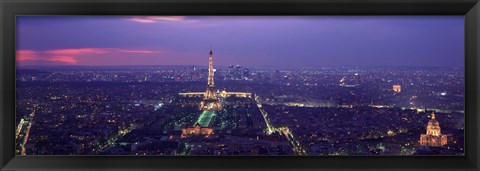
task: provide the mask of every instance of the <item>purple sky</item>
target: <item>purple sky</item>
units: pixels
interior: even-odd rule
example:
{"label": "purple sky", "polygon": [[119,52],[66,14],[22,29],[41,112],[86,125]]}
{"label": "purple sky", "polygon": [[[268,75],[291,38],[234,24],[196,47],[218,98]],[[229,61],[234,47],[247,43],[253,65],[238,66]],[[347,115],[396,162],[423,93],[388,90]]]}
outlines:
{"label": "purple sky", "polygon": [[145,16],[141,17],[115,16],[19,16],[17,20],[17,61],[19,66],[34,65],[83,65],[94,66],[117,65],[208,65],[208,51],[211,45],[214,50],[214,64],[223,66],[233,64],[252,66],[283,66],[287,67],[308,66],[368,66],[372,65],[401,66],[437,66],[464,67],[464,16],[261,16],[245,16],[241,17],[227,16]]}

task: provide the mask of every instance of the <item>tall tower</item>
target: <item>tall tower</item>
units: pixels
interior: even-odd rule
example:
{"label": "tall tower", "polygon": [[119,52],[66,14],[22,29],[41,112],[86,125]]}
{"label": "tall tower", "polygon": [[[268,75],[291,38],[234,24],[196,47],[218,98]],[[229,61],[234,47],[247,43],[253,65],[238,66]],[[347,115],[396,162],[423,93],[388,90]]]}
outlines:
{"label": "tall tower", "polygon": [[221,110],[222,106],[219,100],[217,95],[216,90],[214,83],[214,79],[213,62],[213,53],[212,49],[210,49],[209,56],[209,60],[208,79],[208,83],[206,91],[204,95],[204,99],[202,101],[200,105],[200,110],[212,111]]}
{"label": "tall tower", "polygon": [[212,49],[210,49],[209,56],[209,66],[208,73],[209,71],[208,76],[208,86],[214,86],[214,78],[213,63],[213,53]]}

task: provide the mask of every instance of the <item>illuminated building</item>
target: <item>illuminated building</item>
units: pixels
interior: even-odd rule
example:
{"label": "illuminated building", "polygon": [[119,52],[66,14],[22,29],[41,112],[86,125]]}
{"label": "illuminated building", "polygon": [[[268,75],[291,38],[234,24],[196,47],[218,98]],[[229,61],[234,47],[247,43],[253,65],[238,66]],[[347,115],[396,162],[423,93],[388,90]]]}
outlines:
{"label": "illuminated building", "polygon": [[393,91],[397,93],[401,92],[401,85],[393,85]]}
{"label": "illuminated building", "polygon": [[248,68],[243,68],[239,65],[233,66],[234,65],[229,65],[226,76],[225,76],[224,80],[248,80],[249,78],[249,73],[250,73]]}
{"label": "illuminated building", "polygon": [[420,145],[423,146],[432,146],[437,147],[442,146],[447,144],[447,135],[442,135],[441,133],[441,129],[439,123],[435,118],[435,115],[433,111],[432,110],[431,120],[428,122],[426,134],[421,134],[420,139]]}
{"label": "illuminated building", "polygon": [[200,135],[211,135],[213,133],[213,129],[208,127],[202,127],[198,124],[197,124],[193,127],[187,128],[183,128],[181,137],[184,138],[189,137],[187,136]]}

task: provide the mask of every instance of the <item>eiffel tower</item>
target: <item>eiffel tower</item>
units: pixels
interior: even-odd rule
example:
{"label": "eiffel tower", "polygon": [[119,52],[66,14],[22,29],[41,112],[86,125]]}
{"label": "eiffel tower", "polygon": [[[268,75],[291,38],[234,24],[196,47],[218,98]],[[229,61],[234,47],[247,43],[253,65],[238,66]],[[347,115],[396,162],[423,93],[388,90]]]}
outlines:
{"label": "eiffel tower", "polygon": [[200,104],[200,110],[209,111],[214,111],[221,110],[222,106],[218,98],[217,91],[214,84],[214,80],[213,61],[213,53],[212,49],[210,49],[209,56],[209,60],[208,79],[208,83],[206,91],[204,94],[204,97]]}
{"label": "eiffel tower", "polygon": [[208,82],[206,91],[200,92],[187,92],[179,93],[179,96],[183,97],[187,97],[202,98],[201,103],[200,101],[199,109],[203,111],[200,115],[197,121],[194,125],[194,127],[186,127],[182,134],[191,134],[191,131],[196,132],[195,130],[198,130],[198,123],[201,129],[208,128],[213,117],[215,117],[216,111],[224,109],[221,102],[220,103],[220,98],[236,97],[239,98],[251,98],[253,97],[252,93],[244,92],[228,92],[225,90],[218,92],[215,86],[214,81],[213,58],[213,52],[210,48],[209,57]]}

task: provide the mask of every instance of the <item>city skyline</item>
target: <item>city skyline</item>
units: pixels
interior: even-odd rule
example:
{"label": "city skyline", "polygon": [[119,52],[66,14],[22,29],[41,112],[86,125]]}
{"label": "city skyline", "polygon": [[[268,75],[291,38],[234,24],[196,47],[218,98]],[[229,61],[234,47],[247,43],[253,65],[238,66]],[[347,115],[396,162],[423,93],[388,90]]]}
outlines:
{"label": "city skyline", "polygon": [[[98,16],[92,17],[47,17],[23,16],[17,18],[17,66],[93,66],[156,65],[205,65],[205,60],[200,57],[205,55],[205,50],[212,46],[218,56],[216,66],[240,65],[247,66],[300,67],[371,66],[420,66],[463,67],[463,16],[392,16],[388,17],[358,16],[315,16],[249,17],[187,16],[103,17]],[[44,43],[46,39],[50,43]]]}
{"label": "city skyline", "polygon": [[18,18],[17,52],[15,134],[17,155],[89,155],[208,156],[228,155],[249,156],[291,156],[295,155],[330,156],[421,156],[428,155],[465,156],[465,72],[463,68],[463,22],[461,17],[399,16],[380,17],[364,16],[344,16],[220,17],[212,16],[190,17],[181,16],[105,17],[45,17],[23,16]]}
{"label": "city skyline", "polygon": [[[463,99],[463,71],[452,69],[433,69],[428,68],[400,70],[392,68],[356,70],[367,75],[354,74],[352,70],[340,68],[327,70],[284,70],[252,70],[251,74],[249,68],[233,67],[219,73],[222,84],[217,90],[214,82],[212,50],[210,53],[208,70],[181,67],[157,70],[151,68],[137,72],[133,70],[86,70],[27,70],[16,77],[19,87],[17,104],[19,113],[16,135],[19,155],[65,154],[76,155],[291,155],[463,155],[464,122]],[[186,89],[198,90],[198,85],[202,87],[207,79],[208,83],[206,92],[175,93]],[[244,89],[251,93],[225,91],[229,89]],[[158,82],[166,85],[158,89]],[[426,134],[419,134],[424,131],[427,118]],[[340,75],[346,75],[338,81]],[[299,92],[293,89],[303,89]]]}

